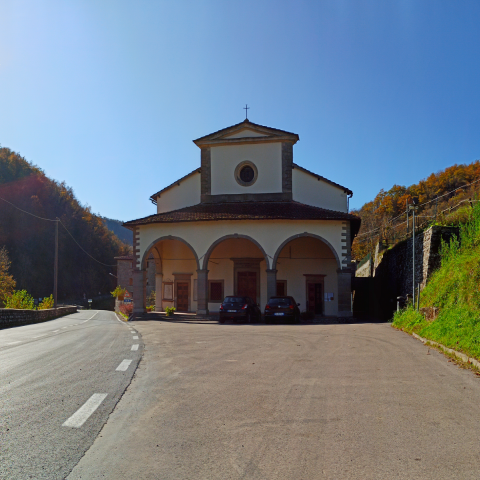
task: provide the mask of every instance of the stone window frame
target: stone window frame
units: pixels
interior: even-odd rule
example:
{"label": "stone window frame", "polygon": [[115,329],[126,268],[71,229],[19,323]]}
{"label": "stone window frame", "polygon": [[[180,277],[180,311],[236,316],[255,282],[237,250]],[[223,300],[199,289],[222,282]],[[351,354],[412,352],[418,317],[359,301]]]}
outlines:
{"label": "stone window frame", "polygon": [[[257,180],[258,176],[258,170],[256,166],[252,161],[248,160],[244,160],[237,165],[235,169],[235,179],[239,185],[246,187],[252,186]],[[254,177],[252,181],[250,182],[245,182],[240,178],[240,174],[241,170],[246,166],[248,166],[252,168],[254,172]]]}
{"label": "stone window frame", "polygon": [[[224,298],[224,280],[210,280],[209,278],[208,283],[208,301],[212,303],[222,303],[222,302]],[[211,284],[213,283],[217,283],[221,284],[221,298],[220,300],[212,299],[211,294]]]}

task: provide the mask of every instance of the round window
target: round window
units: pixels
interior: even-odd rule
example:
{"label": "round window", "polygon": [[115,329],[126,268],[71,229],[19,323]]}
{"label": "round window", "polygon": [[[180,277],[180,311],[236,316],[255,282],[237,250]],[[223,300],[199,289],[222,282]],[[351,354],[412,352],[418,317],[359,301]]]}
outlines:
{"label": "round window", "polygon": [[245,186],[249,186],[254,184],[257,178],[258,173],[256,167],[251,161],[245,161],[236,166],[235,172],[235,176],[236,180],[240,185]]}

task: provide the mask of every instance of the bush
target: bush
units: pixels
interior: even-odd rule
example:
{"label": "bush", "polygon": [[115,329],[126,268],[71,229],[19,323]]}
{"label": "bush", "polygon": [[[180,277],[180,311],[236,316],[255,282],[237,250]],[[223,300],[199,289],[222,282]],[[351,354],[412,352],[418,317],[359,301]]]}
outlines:
{"label": "bush", "polygon": [[31,310],[35,309],[34,304],[34,300],[32,296],[28,294],[26,290],[16,290],[11,295],[7,296],[4,302],[5,304],[5,308],[22,309],[26,309]]}
{"label": "bush", "polygon": [[49,295],[51,296],[49,297],[44,298],[42,302],[38,305],[38,310],[54,308],[54,302],[53,295]]}
{"label": "bush", "polygon": [[166,316],[173,316],[173,315],[176,310],[176,308],[174,307],[166,307],[165,312],[166,312]]}
{"label": "bush", "polygon": [[146,310],[148,311],[146,312],[150,312],[154,311],[155,307],[154,305],[147,305]]}
{"label": "bush", "polygon": [[133,313],[133,303],[129,302],[131,303],[124,304],[119,307],[120,312],[124,315],[129,316]]}
{"label": "bush", "polygon": [[126,289],[121,287],[119,284],[115,289],[115,290],[111,292],[111,295],[115,298],[119,299],[123,299],[126,292]]}

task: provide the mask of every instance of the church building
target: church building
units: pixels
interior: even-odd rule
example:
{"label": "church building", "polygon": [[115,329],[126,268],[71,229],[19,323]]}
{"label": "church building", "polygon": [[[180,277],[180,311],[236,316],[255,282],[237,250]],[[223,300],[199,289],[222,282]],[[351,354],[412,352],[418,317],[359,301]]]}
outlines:
{"label": "church building", "polygon": [[263,309],[269,298],[276,295],[292,295],[300,305],[300,311],[311,311],[317,315],[351,317],[351,283],[352,277],[351,244],[360,226],[360,218],[347,212],[352,191],[294,163],[293,148],[299,138],[297,134],[256,124],[247,120],[193,141],[200,150],[200,167],[149,197],[157,208],[158,213],[123,224],[134,231],[133,268],[133,289],[134,313],[144,313],[147,282],[147,262],[155,262],[156,312],[173,305],[178,312],[194,312],[205,315],[216,312],[226,295],[243,295],[251,297]]}

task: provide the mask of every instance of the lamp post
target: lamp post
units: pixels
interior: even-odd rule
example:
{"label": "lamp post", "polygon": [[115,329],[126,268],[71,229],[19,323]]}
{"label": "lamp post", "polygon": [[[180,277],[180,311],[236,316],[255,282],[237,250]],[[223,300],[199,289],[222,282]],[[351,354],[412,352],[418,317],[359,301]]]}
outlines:
{"label": "lamp post", "polygon": [[413,255],[412,260],[413,282],[412,288],[413,294],[413,305],[415,309],[415,281],[416,274],[415,276],[415,212],[418,207],[418,199],[414,198],[412,204],[408,206],[408,210],[412,212],[412,251]]}

